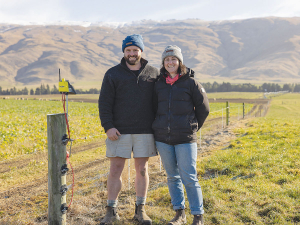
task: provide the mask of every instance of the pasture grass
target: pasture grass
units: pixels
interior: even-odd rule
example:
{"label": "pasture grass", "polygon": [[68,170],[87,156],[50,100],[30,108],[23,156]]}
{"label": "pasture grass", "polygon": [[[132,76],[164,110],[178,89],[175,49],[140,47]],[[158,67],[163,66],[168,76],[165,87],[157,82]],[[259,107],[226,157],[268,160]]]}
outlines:
{"label": "pasture grass", "polygon": [[[226,117],[226,103],[210,103],[210,113],[207,119],[207,120],[218,117]],[[230,113],[230,117],[235,117],[237,116],[242,117],[243,111],[243,107],[242,103],[229,103]],[[253,104],[245,103],[245,114],[246,114],[250,111],[253,106]]]}
{"label": "pasture grass", "polygon": [[[236,132],[238,138],[230,143],[228,147],[216,151],[211,155],[205,158],[199,158],[198,162],[198,174],[204,197],[205,224],[300,224],[300,135],[299,131],[300,123],[300,94],[286,94],[273,99],[268,115],[266,117],[254,119],[248,122],[246,127],[237,129]],[[157,216],[156,224],[159,224],[160,217],[171,219],[170,212],[172,208],[167,188],[163,187],[150,194],[149,201],[153,202],[152,204],[160,206],[160,210],[164,210],[164,215]]]}

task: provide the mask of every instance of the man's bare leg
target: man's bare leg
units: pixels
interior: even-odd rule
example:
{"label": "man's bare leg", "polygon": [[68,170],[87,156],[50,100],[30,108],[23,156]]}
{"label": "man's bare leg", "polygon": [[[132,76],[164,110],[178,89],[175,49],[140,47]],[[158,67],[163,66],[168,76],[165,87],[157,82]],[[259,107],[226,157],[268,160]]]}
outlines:
{"label": "man's bare leg", "polygon": [[144,157],[146,158],[135,158],[136,179],[135,181],[136,199],[136,205],[134,219],[138,221],[140,224],[147,225],[151,225],[152,221],[146,213],[145,209],[145,205],[148,187],[149,183],[148,166],[148,157]]}
{"label": "man's bare leg", "polygon": [[117,202],[117,198],[122,186],[122,183],[121,174],[123,170],[125,163],[126,158],[115,157],[117,158],[110,158],[110,170],[107,183],[107,189],[108,197],[105,217],[101,221],[100,225],[106,225],[111,224],[115,221],[120,219],[117,213],[116,208]]}
{"label": "man's bare leg", "polygon": [[135,165],[136,175],[135,184],[136,196],[141,197],[146,197],[149,183],[148,166],[148,161],[149,157],[146,157],[142,158],[135,158]]}
{"label": "man's bare leg", "polygon": [[116,200],[121,189],[122,185],[122,181],[121,176],[125,163],[125,158],[116,157],[114,158],[110,158],[110,170],[107,182],[108,201],[109,200]]}

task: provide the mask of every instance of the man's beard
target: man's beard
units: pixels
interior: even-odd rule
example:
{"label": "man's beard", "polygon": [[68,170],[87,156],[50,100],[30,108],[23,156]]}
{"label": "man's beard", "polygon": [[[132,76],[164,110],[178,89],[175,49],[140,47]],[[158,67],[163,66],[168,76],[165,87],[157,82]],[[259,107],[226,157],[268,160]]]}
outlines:
{"label": "man's beard", "polygon": [[[134,65],[138,64],[141,58],[141,56],[128,56],[126,57],[125,55],[124,57],[126,61],[129,65]],[[130,62],[129,58],[133,58],[137,59],[133,61],[132,59]]]}

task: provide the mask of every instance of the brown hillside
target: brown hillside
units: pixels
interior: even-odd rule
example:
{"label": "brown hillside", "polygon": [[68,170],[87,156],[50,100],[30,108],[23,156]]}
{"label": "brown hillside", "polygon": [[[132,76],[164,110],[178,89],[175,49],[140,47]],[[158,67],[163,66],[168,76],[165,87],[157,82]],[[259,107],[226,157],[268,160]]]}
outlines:
{"label": "brown hillside", "polygon": [[127,34],[138,33],[143,34],[145,45],[145,51],[143,55],[153,65],[159,68],[161,61],[161,54],[165,46],[169,44],[176,44],[182,48],[185,64],[197,71],[197,78],[203,80],[229,81],[244,82],[300,82],[300,18],[273,18],[262,18],[233,21],[211,22],[204,22],[200,20],[186,20],[182,21],[172,20],[163,22],[145,21],[131,25],[117,28],[93,26],[88,27],[74,26],[38,26],[0,25],[0,83],[8,83],[13,84],[17,82],[25,85],[45,83],[56,83],[58,79],[58,68],[61,68],[63,76],[74,82],[87,81],[101,81],[106,70],[118,63],[123,54],[121,50],[122,41]]}

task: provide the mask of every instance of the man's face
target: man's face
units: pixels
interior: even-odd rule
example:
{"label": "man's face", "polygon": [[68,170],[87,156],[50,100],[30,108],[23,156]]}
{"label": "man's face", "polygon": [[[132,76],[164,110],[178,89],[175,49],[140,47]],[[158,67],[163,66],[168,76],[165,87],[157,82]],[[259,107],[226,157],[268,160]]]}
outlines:
{"label": "man's face", "polygon": [[129,46],[124,49],[124,57],[126,61],[129,65],[135,65],[139,62],[141,58],[141,54],[142,52],[140,48],[136,46]]}

